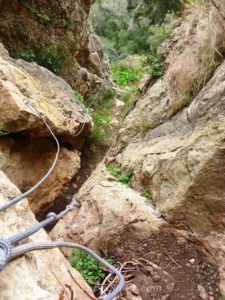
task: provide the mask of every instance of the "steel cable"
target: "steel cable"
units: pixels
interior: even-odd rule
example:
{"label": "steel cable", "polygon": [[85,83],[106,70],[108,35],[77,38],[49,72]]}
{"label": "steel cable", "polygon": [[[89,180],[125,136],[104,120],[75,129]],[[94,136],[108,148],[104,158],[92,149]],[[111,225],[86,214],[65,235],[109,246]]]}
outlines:
{"label": "steel cable", "polygon": [[[45,120],[43,116],[39,113],[35,107],[32,107],[38,114],[42,119],[44,123],[48,129],[54,139],[57,146],[57,150],[55,156],[55,158],[51,166],[47,172],[42,178],[41,180],[28,190],[11,200],[7,203],[1,206],[0,207],[0,212],[4,211],[5,210],[14,205],[28,196],[40,187],[52,173],[57,163],[59,155],[60,150],[60,146],[58,140],[48,124]],[[31,105],[29,104],[27,105],[31,107]]]}
{"label": "steel cable", "polygon": [[69,248],[78,249],[87,253],[93,257],[96,260],[106,267],[114,274],[119,278],[119,283],[117,287],[109,294],[103,299],[106,300],[113,300],[123,289],[125,285],[125,280],[123,276],[118,270],[103,259],[100,257],[98,255],[88,248],[78,244],[59,241],[55,241],[57,242],[41,243],[31,243],[24,245],[19,246],[13,249],[12,248],[12,253],[9,260],[11,260],[28,252],[36,250],[40,250],[51,249],[60,247],[64,247]]}
{"label": "steel cable", "polygon": [[[125,280],[122,274],[118,270],[96,254],[88,248],[78,244],[74,243],[69,243],[60,241],[43,243],[30,243],[18,246],[13,249],[12,244],[16,243],[32,235],[38,231],[45,226],[53,222],[62,218],[70,211],[71,211],[76,204],[76,197],[74,196],[70,205],[67,206],[66,209],[61,212],[57,215],[54,213],[49,213],[46,219],[41,222],[37,224],[32,228],[19,233],[8,239],[0,238],[0,271],[4,269],[8,262],[28,252],[38,250],[51,249],[60,247],[73,248],[81,250],[91,255],[95,259],[110,270],[119,278],[119,283],[117,287],[108,295],[103,300],[113,300],[123,289],[125,285]],[[39,188],[42,183],[49,177],[56,165],[58,158],[60,150],[60,146],[58,140],[54,134],[50,127],[45,120],[40,114],[35,107],[32,107],[38,114],[42,119],[45,124],[53,137],[56,143],[57,147],[55,158],[50,168],[43,178],[29,190],[13,199],[6,204],[0,207],[0,212],[5,210],[23,199],[34,191]],[[87,112],[87,118],[88,116],[88,110]]]}

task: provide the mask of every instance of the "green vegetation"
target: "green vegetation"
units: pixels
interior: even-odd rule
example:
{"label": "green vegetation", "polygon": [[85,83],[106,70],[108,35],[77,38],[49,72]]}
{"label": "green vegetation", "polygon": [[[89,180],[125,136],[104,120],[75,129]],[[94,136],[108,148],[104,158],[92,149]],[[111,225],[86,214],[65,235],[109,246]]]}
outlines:
{"label": "green vegetation", "polygon": [[153,57],[150,64],[150,72],[152,76],[152,77],[156,79],[164,75],[165,69],[163,64],[158,57]]}
{"label": "green vegetation", "polygon": [[151,191],[147,190],[145,190],[144,192],[143,190],[142,196],[148,199],[152,199],[152,195]]}
{"label": "green vegetation", "polygon": [[24,60],[28,61],[29,62],[34,62],[36,59],[36,57],[33,50],[31,49],[27,49],[23,51],[22,51],[19,56]]}
{"label": "green vegetation", "polygon": [[101,281],[105,278],[105,272],[101,269],[100,264],[95,260],[88,254],[82,251],[76,249],[72,251],[72,257],[71,266],[81,273],[81,274],[90,286],[95,287],[99,285]]}
{"label": "green vegetation", "polygon": [[84,98],[80,93],[79,91],[74,90],[73,93],[74,91],[74,95],[75,99],[77,99],[84,105],[85,105]]}
{"label": "green vegetation", "polygon": [[126,185],[130,185],[132,177],[133,177],[133,172],[131,171],[122,172],[120,166],[116,166],[108,165],[106,167],[108,172],[117,179],[117,181]]}
{"label": "green vegetation", "polygon": [[65,27],[67,30],[71,30],[73,26],[73,22],[72,22],[71,18],[67,18],[65,21]]}
{"label": "green vegetation", "polygon": [[[168,14],[174,16],[180,13],[182,8],[181,1],[177,0],[166,1],[164,0],[117,0],[113,1],[105,0],[98,0],[93,6],[91,16],[92,23],[96,32],[101,38],[107,55],[112,59],[120,59],[132,54],[144,54],[148,55],[151,48],[157,38],[156,33],[159,35],[159,31],[164,28],[164,24],[168,24]],[[166,38],[163,32],[162,38]]]}
{"label": "green vegetation", "polygon": [[143,71],[139,70],[140,71],[135,71],[128,67],[128,66],[120,64],[120,65],[113,66],[111,70],[112,74],[112,78],[115,83],[121,87],[124,87],[131,83],[132,83],[135,81],[140,80],[143,75]]}
{"label": "green vegetation", "polygon": [[107,145],[111,134],[110,129],[110,123],[112,119],[111,113],[113,105],[113,101],[109,98],[108,98],[101,100],[101,103],[94,104],[93,107],[93,111],[91,114],[93,121],[94,125],[92,134],[88,139],[89,142],[94,144],[97,145]]}
{"label": "green vegetation", "polygon": [[221,300],[225,300],[225,296],[222,296],[218,299]]}
{"label": "green vegetation", "polygon": [[[179,13],[182,8],[182,2],[184,3],[187,1],[173,0],[168,1],[162,0],[142,0],[142,4],[139,8],[135,13],[134,18],[138,21],[140,17],[147,17],[151,20],[151,24],[162,24],[166,16],[169,12],[178,13]],[[140,1],[128,0],[128,7],[129,11],[134,11],[137,7],[138,6],[131,5],[136,2],[140,3]]]}
{"label": "green vegetation", "polygon": [[126,146],[126,144],[122,143],[121,142],[119,149],[119,153],[121,153],[125,150]]}
{"label": "green vegetation", "polygon": [[40,50],[38,58],[38,62],[41,66],[45,67],[50,70],[56,74],[58,74],[60,70],[65,59],[65,55],[61,49],[60,50],[59,46],[54,44],[46,47],[42,47]]}
{"label": "green vegetation", "polygon": [[49,23],[51,21],[50,17],[45,14],[40,13],[38,10],[25,3],[24,2],[23,7],[24,7],[28,10],[27,11],[37,18],[45,23]]}
{"label": "green vegetation", "polygon": [[53,45],[43,47],[39,49],[34,50],[29,48],[24,50],[19,54],[19,58],[21,58],[29,62],[35,62],[40,65],[48,69],[58,75],[60,71],[63,63],[65,59],[65,55],[58,45]]}

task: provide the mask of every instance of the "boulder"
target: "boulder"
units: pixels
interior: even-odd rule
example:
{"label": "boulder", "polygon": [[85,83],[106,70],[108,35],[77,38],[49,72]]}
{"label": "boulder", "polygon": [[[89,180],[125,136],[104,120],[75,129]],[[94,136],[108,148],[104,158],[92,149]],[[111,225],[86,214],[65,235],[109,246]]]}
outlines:
{"label": "boulder", "polygon": [[52,205],[55,199],[61,194],[72,178],[78,171],[80,167],[80,158],[79,153],[76,149],[81,149],[86,138],[91,133],[91,120],[84,107],[75,96],[73,91],[65,81],[44,68],[36,64],[10,58],[4,47],[0,44],[0,104],[1,108],[0,123],[0,136],[4,131],[12,136],[9,138],[0,139],[0,169],[4,171],[10,179],[13,182],[23,191],[27,190],[39,181],[47,171],[53,162],[56,150],[56,146],[49,138],[51,134],[43,121],[42,116],[46,121],[54,133],[63,144],[57,165],[51,177],[42,185],[40,189],[32,194],[29,198],[32,210],[36,213],[40,213],[45,214]]}
{"label": "boulder", "polygon": [[[31,252],[9,263],[3,271],[1,271],[0,282],[0,298],[3,300],[15,300],[26,299],[39,300],[43,299],[48,300],[58,300],[60,296],[61,287],[56,277],[64,284],[66,284],[71,287],[75,298],[81,300],[86,300],[87,297],[82,290],[78,288],[78,287],[71,278],[68,272],[69,269],[77,281],[83,288],[91,293],[90,289],[84,280],[78,272],[70,266],[59,250],[55,249],[53,250],[44,250]],[[36,224],[36,221],[32,213],[29,208],[27,200],[23,200],[23,201],[12,207],[0,215],[0,235],[5,238],[8,238],[17,233],[30,228]],[[1,204],[5,203],[20,193],[20,192],[0,170],[0,202]],[[40,230],[39,232],[23,241],[25,242],[48,242],[50,241],[44,230]]]}
{"label": "boulder", "polygon": [[[0,168],[21,191],[23,192],[29,189],[45,175],[50,167],[55,157],[56,145],[51,141],[45,138],[29,138],[21,137],[16,139],[9,138],[5,138],[0,141]],[[53,204],[55,199],[62,194],[73,176],[77,173],[80,167],[80,153],[76,150],[69,150],[62,146],[61,148],[58,161],[54,170],[50,177],[46,180],[40,188],[32,193],[28,198],[32,212],[44,215]],[[62,203],[62,207],[66,204]]]}
{"label": "boulder", "polygon": [[62,79],[58,77],[46,69],[34,63],[28,63],[22,60],[15,60],[10,58],[1,44],[0,53],[4,53],[0,57],[0,88],[1,92],[0,101],[1,108],[0,125],[0,129],[10,133],[15,132],[34,137],[43,137],[50,136],[50,133],[47,129],[40,116],[43,115],[54,132],[64,141],[74,145],[75,147],[80,148],[83,144],[86,136],[90,135],[91,126],[91,122],[90,118],[87,114],[85,109],[76,97],[68,84]]}
{"label": "boulder", "polygon": [[81,188],[78,197],[81,207],[76,209],[70,213],[54,227],[50,235],[54,240],[63,237],[77,241],[79,240],[93,249],[99,252],[104,253],[107,257],[108,249],[117,246],[117,239],[124,239],[128,242],[130,238],[142,240],[150,236],[153,232],[157,232],[162,225],[166,225],[157,212],[151,205],[146,198],[143,197],[137,192],[127,186],[116,181],[107,171],[103,165],[99,165],[97,169]]}

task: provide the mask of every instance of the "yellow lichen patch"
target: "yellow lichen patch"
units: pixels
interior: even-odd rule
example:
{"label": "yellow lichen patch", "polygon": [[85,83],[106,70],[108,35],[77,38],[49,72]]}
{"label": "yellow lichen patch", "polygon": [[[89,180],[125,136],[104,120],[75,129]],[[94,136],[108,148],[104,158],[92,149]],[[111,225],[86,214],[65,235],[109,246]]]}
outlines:
{"label": "yellow lichen patch", "polygon": [[60,127],[62,126],[62,120],[64,119],[63,115],[59,109],[46,97],[42,95],[39,95],[37,102],[38,102],[38,108],[40,108],[40,112],[42,112],[45,116],[49,117],[48,118],[55,126]]}
{"label": "yellow lichen patch", "polygon": [[35,94],[38,94],[38,87],[36,83],[33,78],[26,73],[25,75],[22,71],[21,71],[18,69],[16,69],[16,71],[14,74],[16,82],[17,87],[24,92],[23,93],[23,94],[30,98],[33,98]]}

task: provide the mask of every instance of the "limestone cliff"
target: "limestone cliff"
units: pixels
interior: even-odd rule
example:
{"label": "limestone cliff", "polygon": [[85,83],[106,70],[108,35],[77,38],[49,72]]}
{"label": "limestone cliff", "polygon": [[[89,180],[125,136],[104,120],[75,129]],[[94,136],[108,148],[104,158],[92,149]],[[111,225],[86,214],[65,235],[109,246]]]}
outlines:
{"label": "limestone cliff", "polygon": [[53,69],[60,75],[70,84],[84,95],[96,90],[105,72],[105,68],[103,54],[88,22],[88,17],[92,0],[61,1],[49,1],[45,0],[41,1],[18,1],[12,0],[8,1],[0,0],[0,16],[1,22],[0,35],[0,39],[13,57],[19,57],[24,54],[28,59],[37,58],[33,60],[37,60],[46,66],[53,64]]}
{"label": "limestone cliff", "polygon": [[[73,212],[57,225],[51,234],[53,238],[66,235],[74,240],[81,239],[88,244],[105,253],[117,247],[126,252],[128,245],[133,243],[133,239],[146,240],[157,230],[158,234],[166,228],[173,228],[178,236],[182,236],[199,242],[217,262],[220,268],[220,289],[225,294],[224,224],[225,206],[224,202],[225,186],[224,136],[225,124],[224,88],[225,84],[225,66],[217,56],[221,57],[224,51],[225,23],[220,11],[212,5],[206,4],[201,11],[195,12],[195,16],[190,16],[187,22],[176,28],[168,46],[170,53],[167,59],[167,71],[164,77],[155,82],[137,102],[134,108],[125,119],[115,142],[106,157],[103,163],[85,184],[80,193],[81,208]],[[133,175],[130,188],[125,187],[110,176],[105,167],[109,164],[119,167],[122,171],[130,171]],[[150,203],[154,208],[147,213],[147,208],[141,196],[147,191]],[[110,235],[106,234],[102,224],[109,229]],[[105,205],[107,205],[110,216],[105,215]],[[100,205],[102,196],[107,201]],[[68,224],[74,224],[74,228],[68,228]],[[135,203],[131,200],[135,192]],[[122,242],[117,239],[118,235],[122,238]]]}

